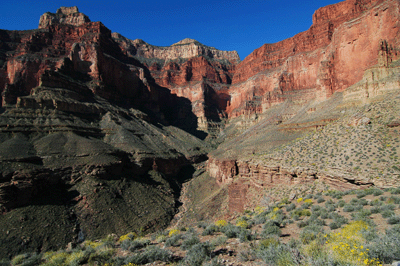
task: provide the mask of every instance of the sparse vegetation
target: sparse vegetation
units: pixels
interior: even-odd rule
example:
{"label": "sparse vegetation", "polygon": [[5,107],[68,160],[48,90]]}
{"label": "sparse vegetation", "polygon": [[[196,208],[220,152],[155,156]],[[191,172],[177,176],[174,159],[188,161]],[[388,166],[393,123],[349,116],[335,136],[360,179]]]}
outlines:
{"label": "sparse vegetation", "polygon": [[[355,191],[338,192],[334,191],[318,195],[306,195],[300,200],[278,202],[267,208],[259,208],[248,210],[235,220],[219,220],[214,223],[203,222],[196,228],[185,228],[165,230],[148,236],[140,237],[134,233],[128,233],[119,237],[111,237],[98,241],[85,241],[74,249],[49,252],[41,254],[27,253],[16,256],[11,261],[12,265],[132,265],[141,265],[153,262],[176,263],[180,265],[225,265],[224,262],[228,257],[246,265],[257,261],[277,265],[362,265],[373,266],[390,263],[397,258],[400,235],[400,210],[396,207],[397,197],[393,190],[368,189],[363,192]],[[308,200],[321,198],[325,200],[320,203]],[[382,224],[374,218],[385,217]],[[289,217],[298,220],[296,225]],[[261,224],[254,221],[262,221],[261,217],[265,217]],[[346,212],[351,206],[353,211]],[[377,230],[386,227],[385,231]],[[124,250],[123,254],[117,250]],[[160,241],[161,236],[165,241]],[[333,209],[338,211],[327,211]]]}

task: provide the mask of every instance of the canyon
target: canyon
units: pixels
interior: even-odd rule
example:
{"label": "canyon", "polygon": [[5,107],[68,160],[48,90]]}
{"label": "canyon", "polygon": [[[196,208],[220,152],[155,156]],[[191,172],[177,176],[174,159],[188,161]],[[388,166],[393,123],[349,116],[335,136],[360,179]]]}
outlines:
{"label": "canyon", "polygon": [[113,33],[100,22],[93,22],[76,7],[62,7],[55,13],[46,12],[40,19],[38,29],[25,31],[0,30],[0,90],[2,98],[0,109],[0,190],[1,256],[11,256],[28,250],[41,251],[60,248],[70,243],[133,231],[155,231],[168,226],[171,221],[190,215],[183,210],[190,200],[184,189],[188,183],[203,179],[208,181],[199,184],[199,191],[211,188],[197,206],[213,206],[204,210],[211,220],[219,215],[228,217],[261,204],[266,195],[272,202],[285,196],[295,198],[299,191],[399,186],[398,155],[400,151],[398,133],[400,123],[399,2],[394,0],[349,0],[318,9],[313,16],[313,24],[308,30],[275,44],[265,44],[241,61],[236,51],[221,51],[188,38],[167,47],[154,46],[140,39],[130,40],[118,33]]}

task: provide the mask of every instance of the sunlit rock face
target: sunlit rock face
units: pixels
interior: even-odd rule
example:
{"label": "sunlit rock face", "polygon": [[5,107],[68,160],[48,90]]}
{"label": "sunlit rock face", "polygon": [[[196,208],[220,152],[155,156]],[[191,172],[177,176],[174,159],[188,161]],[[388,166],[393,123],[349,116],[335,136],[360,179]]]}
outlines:
{"label": "sunlit rock face", "polygon": [[[257,49],[240,63],[236,67],[229,93],[231,99],[226,110],[230,117],[234,117],[248,113],[262,112],[270,107],[287,99],[305,100],[316,99],[323,100],[329,98],[335,91],[342,91],[362,78],[364,70],[378,63],[378,56],[377,49],[382,39],[394,47],[398,47],[399,37],[399,1],[349,1],[343,2],[318,9],[313,16],[313,24],[309,30],[298,34],[293,37],[274,44],[266,44]],[[397,58],[397,51],[392,51],[391,56]]]}

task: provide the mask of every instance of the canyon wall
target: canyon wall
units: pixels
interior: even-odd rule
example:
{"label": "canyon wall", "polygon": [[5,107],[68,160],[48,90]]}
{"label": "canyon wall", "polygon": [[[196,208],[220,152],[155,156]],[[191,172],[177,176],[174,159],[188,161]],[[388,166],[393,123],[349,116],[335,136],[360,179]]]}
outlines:
{"label": "canyon wall", "polygon": [[391,46],[396,48],[390,55],[394,58],[398,58],[399,14],[399,1],[352,1],[348,0],[340,3],[321,8],[314,13],[313,24],[310,29],[286,40],[273,44],[266,44],[256,50],[240,63],[236,67],[229,93],[230,101],[226,111],[231,118],[248,113],[261,113],[275,104],[288,100],[305,101],[313,99],[322,100],[329,98],[335,91],[342,91],[359,81],[366,69],[378,63],[378,53],[376,52],[381,40],[386,40]]}

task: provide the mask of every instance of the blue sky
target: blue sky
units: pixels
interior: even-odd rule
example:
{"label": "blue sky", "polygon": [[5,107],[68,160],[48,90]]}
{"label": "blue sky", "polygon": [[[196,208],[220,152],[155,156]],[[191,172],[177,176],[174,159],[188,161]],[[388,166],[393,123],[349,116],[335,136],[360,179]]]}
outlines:
{"label": "blue sky", "polygon": [[204,44],[223,50],[236,50],[242,60],[254,50],[266,43],[274,43],[293,36],[298,33],[306,30],[312,25],[312,14],[320,7],[340,2],[333,0],[280,0],[234,0],[200,1],[177,0],[161,1],[152,0],[130,1],[122,1],[118,0],[110,1],[81,1],[71,0],[17,1],[1,0],[0,11],[0,29],[16,30],[37,29],[40,16],[47,11],[55,13],[60,6],[78,6],[80,12],[84,13],[93,21],[100,21],[113,32],[117,32],[130,39],[142,39],[148,43],[160,46],[168,46],[185,38],[195,39]]}

